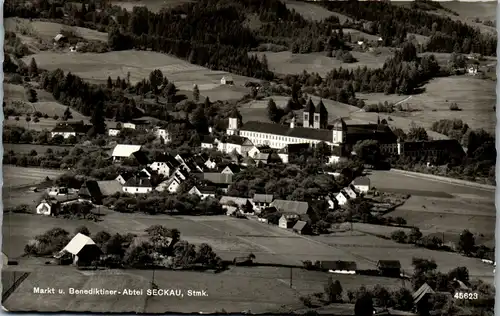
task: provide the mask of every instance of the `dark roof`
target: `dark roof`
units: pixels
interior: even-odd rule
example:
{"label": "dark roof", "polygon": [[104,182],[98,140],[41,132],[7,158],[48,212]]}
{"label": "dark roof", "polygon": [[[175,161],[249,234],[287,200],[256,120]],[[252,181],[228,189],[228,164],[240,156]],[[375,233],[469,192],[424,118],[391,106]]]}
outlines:
{"label": "dark roof", "polygon": [[352,183],[355,185],[366,185],[370,186],[370,180],[369,178],[365,176],[360,176],[362,177],[356,177],[358,178],[354,179]]}
{"label": "dark roof", "polygon": [[52,132],[59,132],[61,133],[66,132],[70,133],[73,132],[77,134],[85,134],[90,130],[92,126],[90,125],[86,125],[82,122],[67,122],[65,123],[58,123],[54,129],[52,129]]}
{"label": "dark roof", "polygon": [[229,168],[233,173],[237,173],[241,171],[242,168],[238,165],[233,163],[228,165],[221,169],[223,170],[227,168]]}
{"label": "dark roof", "polygon": [[338,270],[353,271],[357,270],[357,265],[355,262],[347,261],[321,261],[321,266],[323,269],[334,270]]}
{"label": "dark roof", "polygon": [[319,140],[319,141],[332,142],[333,138],[332,131],[324,129],[315,129],[311,128],[299,127],[290,128],[289,125],[285,125],[270,123],[254,121],[249,121],[242,126],[241,130],[247,131],[256,132],[279,135],[291,137]]}
{"label": "dark roof", "polygon": [[103,196],[110,196],[116,193],[118,193],[122,192],[122,186],[118,181],[114,180],[108,180],[104,181],[99,181],[97,182],[100,190]]}
{"label": "dark roof", "polygon": [[318,104],[317,104],[315,109],[315,113],[326,114],[328,113],[326,108],[322,100],[320,100]]}
{"label": "dark roof", "polygon": [[299,220],[293,227],[293,230],[301,231],[305,229],[307,225],[307,222]]}
{"label": "dark roof", "polygon": [[133,153],[132,154],[138,162],[139,164],[144,165],[148,164],[149,160],[146,153],[142,151],[137,151]]}
{"label": "dark roof", "polygon": [[246,141],[247,143],[250,142],[248,138],[235,135],[230,135],[232,136],[228,136],[224,141],[224,143],[228,143],[240,145],[244,145]]}
{"label": "dark roof", "polygon": [[193,175],[197,177],[199,179],[209,181],[215,184],[230,184],[234,182],[233,179],[233,175],[231,174],[211,173],[207,172],[205,173],[193,173]]}
{"label": "dark roof", "polygon": [[201,193],[208,194],[215,194],[215,191],[218,189],[214,186],[196,186],[196,187]]}
{"label": "dark roof", "polygon": [[315,107],[313,102],[311,98],[309,98],[309,100],[307,102],[306,106],[304,110],[305,113],[313,113],[315,111]]}
{"label": "dark roof", "polygon": [[127,181],[134,176],[134,173],[132,172],[124,172],[119,175],[120,176],[125,180],[123,181]]}
{"label": "dark roof", "polygon": [[339,130],[347,131],[347,125],[343,119],[341,118],[337,120],[336,120],[333,125],[334,129]]}
{"label": "dark roof", "polygon": [[135,176],[131,178],[124,184],[124,187],[152,187],[150,180],[147,178],[143,178],[136,176]]}
{"label": "dark roof", "polygon": [[431,150],[441,150],[452,151],[456,153],[458,152],[465,153],[462,147],[458,141],[454,139],[447,140],[437,140],[421,142],[406,142],[402,143],[403,151],[410,151]]}
{"label": "dark roof", "polygon": [[102,201],[102,194],[98,185],[97,181],[89,180],[88,179],[81,187],[78,193],[80,197],[89,198],[93,200],[96,203],[100,204]]}
{"label": "dark roof", "polygon": [[215,142],[215,138],[213,136],[209,135],[203,135],[201,141],[202,143],[206,143],[213,144]]}
{"label": "dark roof", "polygon": [[284,212],[291,213],[299,215],[306,215],[309,209],[309,204],[306,202],[299,201],[279,200],[274,200],[270,206],[276,207],[280,212]]}
{"label": "dark roof", "polygon": [[379,260],[377,264],[377,267],[385,269],[401,269],[401,265],[400,261],[396,260]]}
{"label": "dark roof", "polygon": [[152,161],[157,162],[163,162],[167,164],[170,168],[174,168],[179,166],[180,164],[180,162],[175,159],[172,155],[168,154],[160,154]]}
{"label": "dark roof", "polygon": [[270,203],[274,200],[274,196],[271,194],[254,194],[253,201],[255,202],[259,202]]}
{"label": "dark roof", "polygon": [[370,139],[379,141],[381,143],[396,143],[397,137],[387,125],[381,124],[359,124],[357,125],[347,125],[346,142],[350,144],[354,144],[359,141]]}

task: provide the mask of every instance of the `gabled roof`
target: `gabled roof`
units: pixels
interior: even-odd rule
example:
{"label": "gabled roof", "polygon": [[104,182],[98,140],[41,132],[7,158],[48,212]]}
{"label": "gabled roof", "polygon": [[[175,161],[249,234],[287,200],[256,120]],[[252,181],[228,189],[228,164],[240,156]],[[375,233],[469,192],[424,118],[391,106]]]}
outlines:
{"label": "gabled roof", "polygon": [[323,269],[334,270],[353,271],[357,270],[357,265],[355,262],[349,261],[342,261],[338,260],[340,261],[321,261],[321,266]]}
{"label": "gabled roof", "polygon": [[430,286],[426,283],[424,283],[413,295],[414,303],[418,303],[426,294],[431,294],[435,293]]}
{"label": "gabled roof", "polygon": [[222,205],[226,205],[231,202],[233,202],[240,207],[245,205],[250,201],[246,198],[238,197],[225,196],[222,196],[219,201],[220,204]]}
{"label": "gabled roof", "polygon": [[293,227],[293,231],[294,230],[302,231],[307,225],[307,222],[299,220]]}
{"label": "gabled roof", "polygon": [[124,184],[124,187],[144,187],[149,188],[147,187],[152,187],[150,180],[147,178],[140,177],[136,176],[135,176],[131,178]]}
{"label": "gabled roof", "polygon": [[275,200],[271,203],[270,207],[275,207],[281,212],[293,213],[299,215],[306,215],[309,209],[309,204],[306,202],[299,201],[279,200]]}
{"label": "gabled roof", "polygon": [[73,237],[71,241],[64,247],[62,251],[66,251],[74,255],[78,255],[83,248],[88,245],[95,245],[95,242],[89,237],[80,233],[77,234],[77,235]]}
{"label": "gabled roof", "polygon": [[51,132],[64,133],[86,134],[92,127],[91,125],[87,125],[82,122],[68,122],[64,123],[59,123],[53,128]]}
{"label": "gabled roof", "polygon": [[194,188],[196,188],[200,193],[207,194],[215,194],[215,193],[217,189],[215,186],[194,186],[191,190]]}
{"label": "gabled roof", "polygon": [[233,163],[228,165],[221,169],[223,170],[227,168],[230,168],[228,169],[232,171],[230,172],[237,173],[241,171],[241,167],[239,165],[235,164],[234,165]]}
{"label": "gabled roof", "polygon": [[88,179],[81,187],[79,191],[79,195],[80,197],[91,198],[95,200],[97,202],[101,202],[102,197],[102,193],[101,192],[98,184],[97,181],[89,180]]}
{"label": "gabled roof", "polygon": [[356,185],[370,186],[370,179],[368,177],[364,176],[360,177],[355,178],[352,183],[354,185]]}
{"label": "gabled roof", "polygon": [[262,153],[257,153],[257,155],[253,158],[257,161],[267,161],[269,158],[270,154],[268,153],[264,153],[260,152]]}
{"label": "gabled roof", "polygon": [[139,145],[117,144],[113,150],[112,155],[114,157],[129,157],[134,153],[141,150],[142,146],[140,145]]}
{"label": "gabled roof", "polygon": [[171,168],[175,168],[179,166],[180,164],[181,163],[172,156],[172,155],[164,153],[157,156],[156,159],[153,159],[153,162],[157,162],[161,163],[161,162],[165,163]]}
{"label": "gabled roof", "polygon": [[203,135],[201,139],[201,143],[211,144],[215,144],[214,143],[216,139],[216,138],[210,135]]}
{"label": "gabled roof", "polygon": [[274,199],[274,196],[271,194],[254,194],[253,200],[254,202],[265,203],[272,203]]}
{"label": "gabled roof", "polygon": [[315,109],[315,113],[326,114],[327,112],[326,108],[322,100],[320,100],[318,104],[317,104]]}
{"label": "gabled roof", "polygon": [[132,153],[132,156],[134,156],[138,163],[142,165],[147,165],[149,161],[147,156],[145,152],[141,151],[137,151]]}
{"label": "gabled roof", "polygon": [[385,269],[399,269],[401,268],[401,264],[400,261],[396,260],[379,260],[377,264],[377,267]]}
{"label": "gabled roof", "polygon": [[132,172],[124,172],[120,174],[117,177],[117,178],[121,176],[125,182],[127,181],[134,176],[134,173]]}
{"label": "gabled roof", "polygon": [[110,196],[116,193],[122,192],[122,185],[116,180],[109,180],[105,181],[97,181],[97,183],[101,192],[103,196]]}
{"label": "gabled roof", "polygon": [[227,81],[233,81],[233,78],[230,76],[223,76],[222,79],[225,79]]}
{"label": "gabled roof", "polygon": [[315,109],[315,106],[311,98],[309,98],[309,100],[307,102],[306,106],[304,110],[305,113],[314,113]]}
{"label": "gabled roof", "polygon": [[224,143],[234,144],[238,145],[253,146],[253,144],[248,138],[235,135],[230,135],[232,136],[228,136],[224,141]]}
{"label": "gabled roof", "polygon": [[198,179],[205,180],[209,181],[215,184],[230,184],[234,182],[233,180],[233,176],[232,174],[228,174],[216,173],[204,172],[206,173],[194,173],[192,174],[198,178]]}

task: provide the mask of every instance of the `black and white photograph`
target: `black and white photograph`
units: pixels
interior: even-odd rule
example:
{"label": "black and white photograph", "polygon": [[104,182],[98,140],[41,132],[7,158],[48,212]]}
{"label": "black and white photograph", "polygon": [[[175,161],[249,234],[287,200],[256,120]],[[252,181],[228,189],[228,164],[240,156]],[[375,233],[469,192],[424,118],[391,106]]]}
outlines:
{"label": "black and white photograph", "polygon": [[495,299],[495,203],[496,171],[497,1],[464,1],[160,0],[5,0],[3,10],[4,40],[3,80],[2,303],[3,311],[36,313],[241,314],[376,316],[494,316]]}

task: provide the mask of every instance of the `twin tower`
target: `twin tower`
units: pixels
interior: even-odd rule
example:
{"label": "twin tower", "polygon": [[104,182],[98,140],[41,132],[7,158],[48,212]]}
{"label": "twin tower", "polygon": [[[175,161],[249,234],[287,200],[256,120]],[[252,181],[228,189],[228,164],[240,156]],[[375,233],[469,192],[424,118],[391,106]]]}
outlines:
{"label": "twin tower", "polygon": [[327,129],[328,125],[328,112],[321,99],[315,107],[311,99],[309,99],[303,112],[303,127],[307,128],[322,129]]}

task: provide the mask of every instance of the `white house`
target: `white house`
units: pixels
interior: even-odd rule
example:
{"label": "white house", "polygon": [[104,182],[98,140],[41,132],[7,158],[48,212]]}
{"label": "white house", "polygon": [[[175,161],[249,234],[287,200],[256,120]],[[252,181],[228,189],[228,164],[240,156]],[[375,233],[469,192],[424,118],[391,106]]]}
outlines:
{"label": "white house", "polygon": [[129,179],[133,177],[133,174],[131,173],[123,173],[119,175],[114,179],[117,181],[122,185],[124,185]]}
{"label": "white house", "polygon": [[297,222],[297,218],[294,216],[286,216],[284,215],[280,217],[279,222],[279,227],[285,229],[292,228],[295,224]]}
{"label": "white house", "polygon": [[171,141],[171,138],[170,134],[166,128],[162,128],[156,127],[154,132],[157,138],[161,140],[165,143],[167,143]]}
{"label": "white house", "polygon": [[332,155],[328,157],[328,164],[334,164],[339,162],[341,158],[340,156]]}
{"label": "white house", "polygon": [[161,174],[167,177],[168,177],[172,174],[179,168],[180,164],[181,163],[172,156],[168,154],[162,154],[164,155],[160,155],[153,160],[155,161],[151,164],[149,166],[150,169],[155,171],[159,174]]}
{"label": "white house", "polygon": [[339,203],[336,199],[329,196],[328,195],[325,199],[328,205],[328,208],[332,210],[336,209],[339,204]]}
{"label": "white house", "polygon": [[108,135],[111,136],[115,136],[119,135],[120,131],[119,129],[115,128],[109,128],[108,131]]}
{"label": "white house", "polygon": [[254,147],[253,143],[247,138],[233,135],[227,137],[227,139],[219,142],[218,145],[218,150],[227,154],[231,154],[235,151],[240,155],[247,156],[248,151]]}
{"label": "white house", "polygon": [[58,210],[61,204],[56,201],[50,200],[45,200],[44,198],[36,208],[36,213],[40,215],[44,215],[49,216],[55,214]]}
{"label": "white house", "polygon": [[63,253],[68,253],[72,255],[73,259],[73,263],[76,264],[80,261],[81,262],[86,262],[90,264],[94,260],[99,258],[102,253],[100,249],[91,238],[78,232],[72,239],[55,257],[59,258],[65,254]]}
{"label": "white house", "polygon": [[51,131],[51,137],[55,137],[55,136],[59,135],[66,139],[72,136],[84,135],[89,131],[92,126],[91,125],[87,125],[82,122],[71,122],[69,123],[58,123]]}
{"label": "white house", "polygon": [[69,191],[67,187],[51,187],[46,190],[47,194],[50,196],[66,195],[69,194]]}
{"label": "white house", "polygon": [[476,65],[472,65],[467,68],[467,70],[468,74],[472,75],[476,75],[478,72],[478,67]]}
{"label": "white house", "polygon": [[232,77],[230,76],[223,76],[221,79],[221,84],[224,85],[234,85],[234,81]]}
{"label": "white house", "polygon": [[156,191],[160,192],[167,191],[170,193],[176,193],[181,183],[174,175],[173,177],[160,183],[155,189]]}
{"label": "white house", "polygon": [[355,189],[362,193],[367,193],[370,189],[370,180],[368,177],[364,176],[363,177],[359,177],[353,180],[352,183]]}
{"label": "white house", "polygon": [[188,194],[196,195],[200,197],[202,200],[207,198],[210,197],[215,198],[215,187],[200,187],[192,186],[194,187],[189,190]]}
{"label": "white house", "polygon": [[209,169],[215,169],[217,168],[217,164],[215,160],[211,158],[209,158],[205,161],[204,165]]}
{"label": "white house", "polygon": [[255,146],[253,146],[247,153],[248,156],[253,158],[257,157],[257,155],[261,152],[259,148]]}
{"label": "white house", "polygon": [[123,159],[128,158],[135,153],[141,150],[142,146],[140,145],[139,145],[118,144],[117,144],[113,150],[112,155],[113,161],[117,161]]}
{"label": "white house", "polygon": [[349,194],[348,196],[345,192],[341,191],[335,195],[335,199],[337,200],[338,204],[342,206],[346,204],[347,203],[349,199]]}
{"label": "white house", "polygon": [[233,175],[239,173],[241,171],[241,167],[239,165],[233,164],[229,164],[231,165],[227,165],[221,172],[221,174],[231,174]]}
{"label": "white house", "polygon": [[130,129],[134,129],[135,131],[136,127],[136,124],[129,122],[124,123],[122,124],[122,128]]}
{"label": "white house", "polygon": [[253,199],[253,203],[256,209],[257,210],[261,210],[261,209],[269,207],[272,202],[273,202],[274,198],[275,197],[271,194],[259,194],[255,193]]}
{"label": "white house", "polygon": [[205,135],[202,137],[201,144],[201,148],[206,149],[211,149],[216,148],[218,143],[219,143],[219,140],[214,137],[210,135]]}
{"label": "white house", "polygon": [[364,41],[357,41],[357,43],[360,47],[361,46],[364,44]]}
{"label": "white house", "polygon": [[153,188],[149,179],[135,176],[131,178],[123,185],[123,191],[127,193],[134,194],[145,194],[150,192],[154,189]]}

